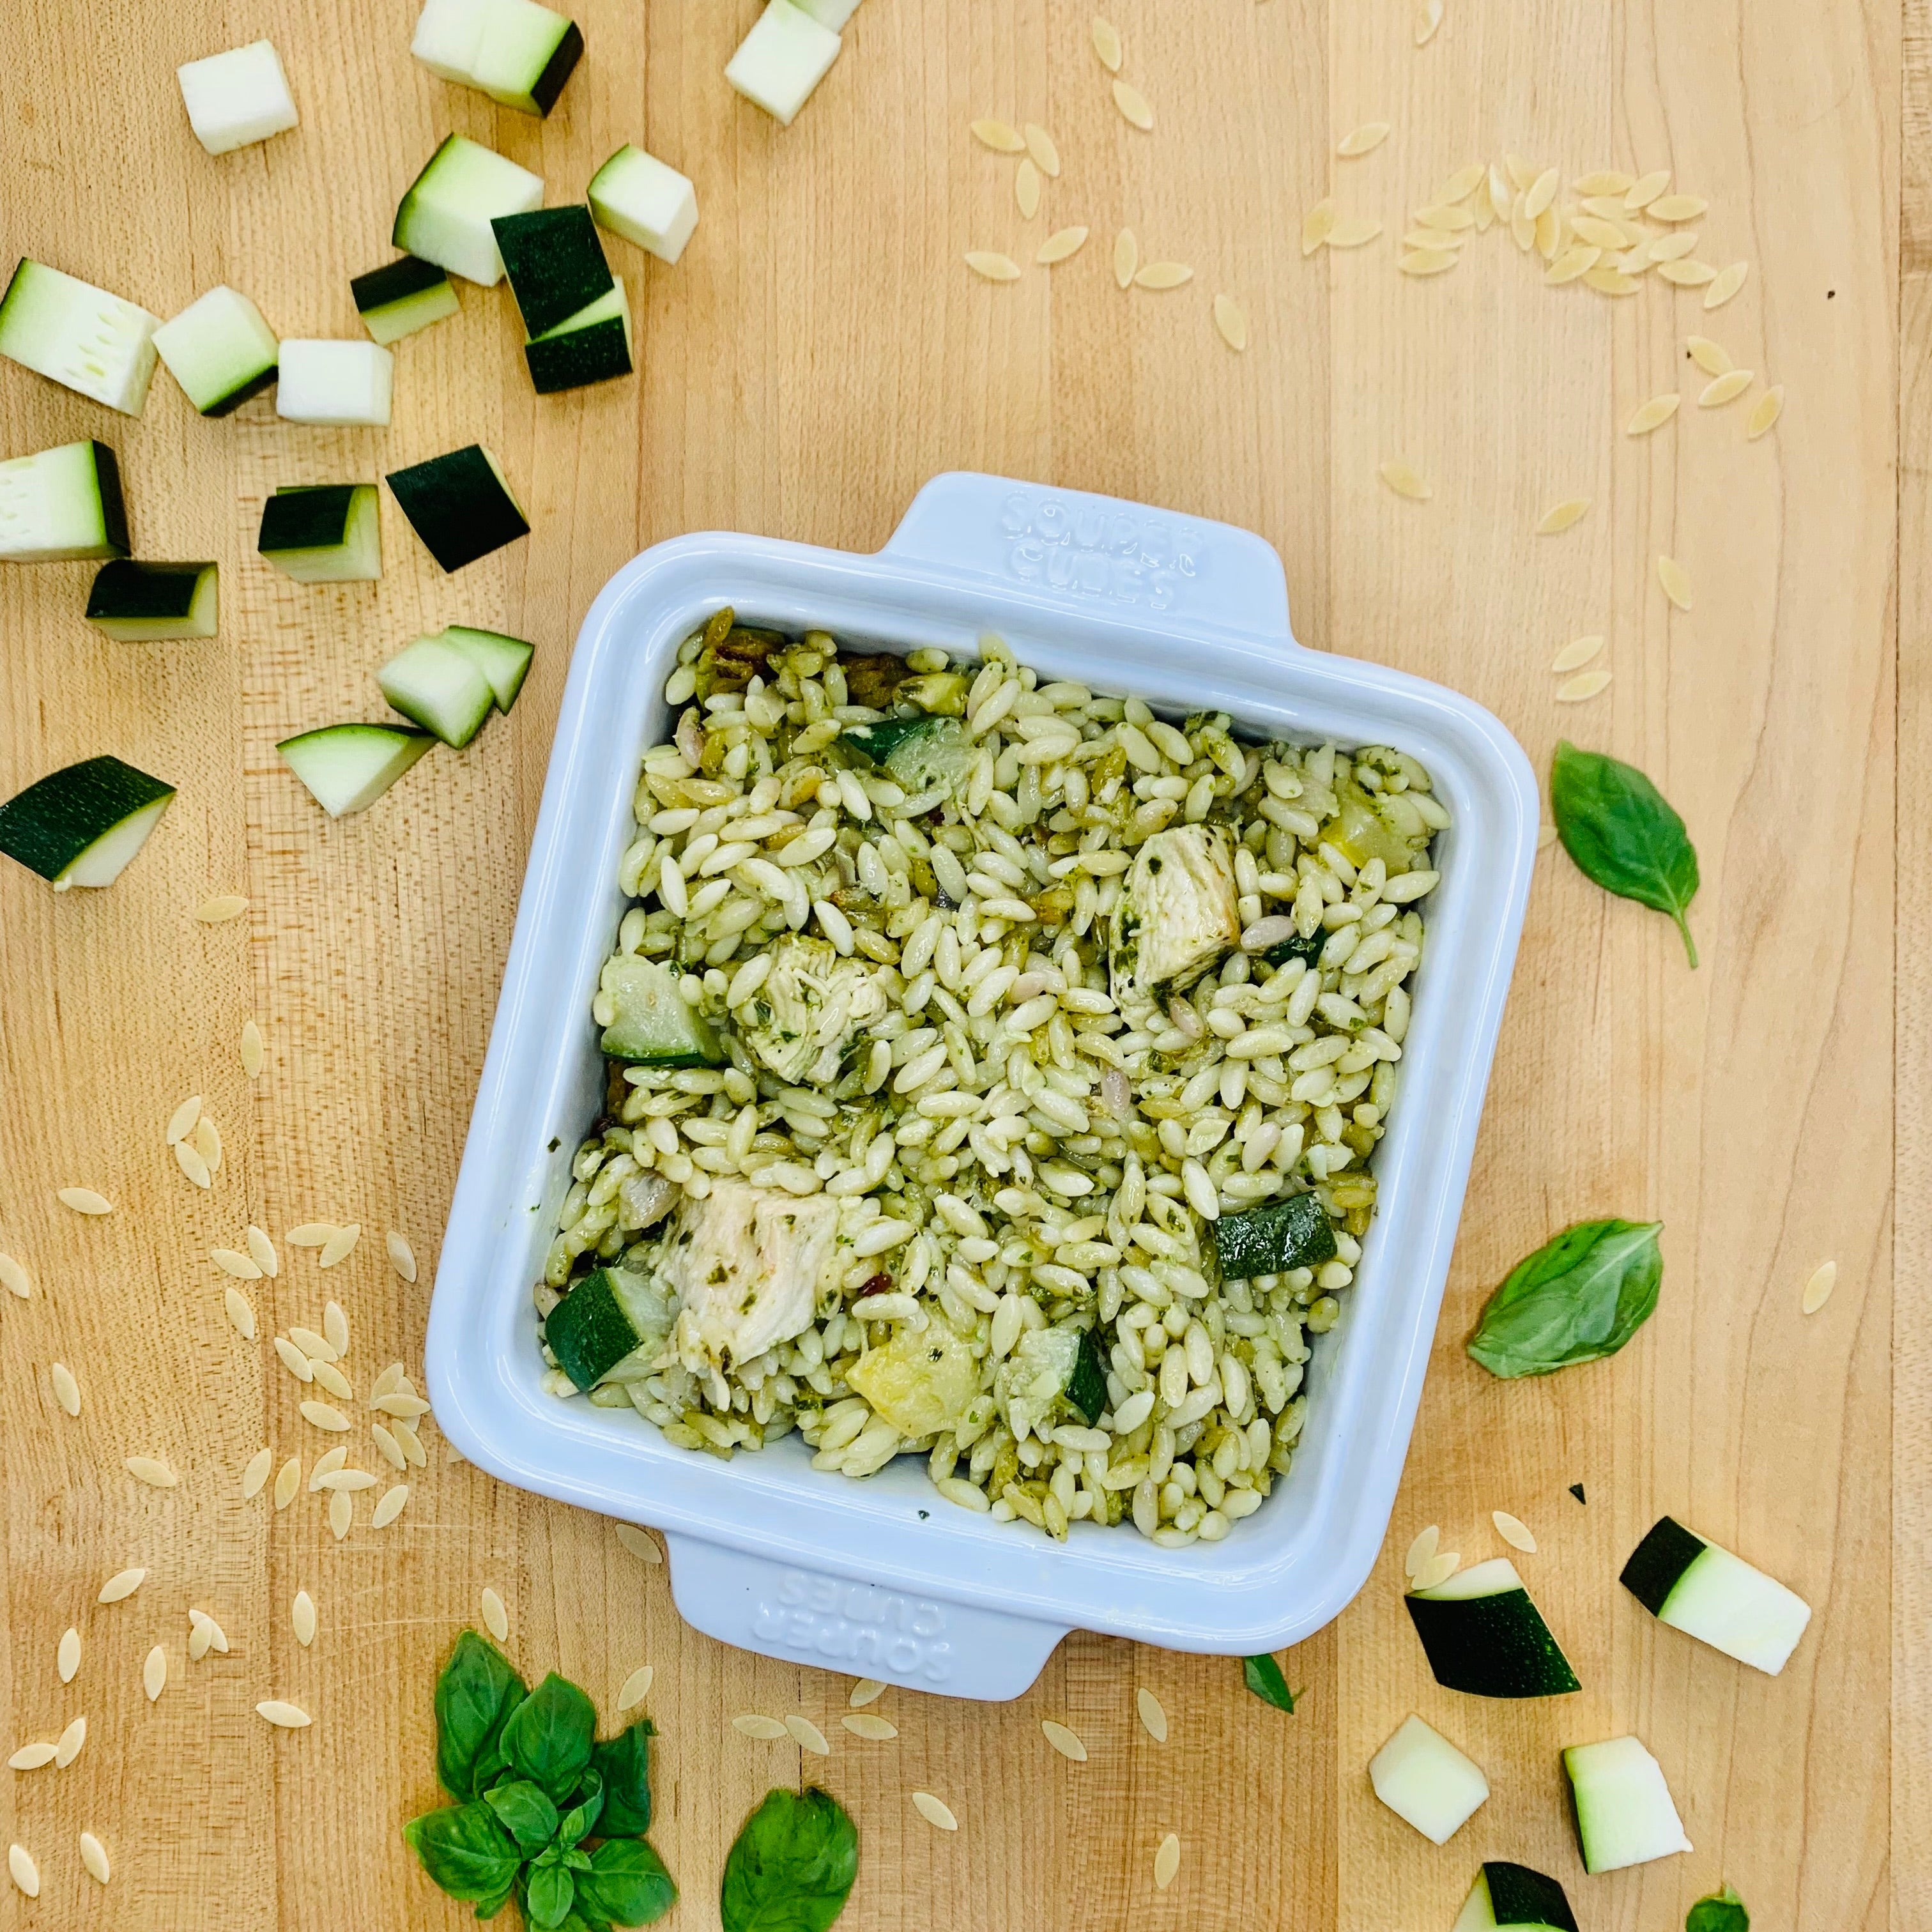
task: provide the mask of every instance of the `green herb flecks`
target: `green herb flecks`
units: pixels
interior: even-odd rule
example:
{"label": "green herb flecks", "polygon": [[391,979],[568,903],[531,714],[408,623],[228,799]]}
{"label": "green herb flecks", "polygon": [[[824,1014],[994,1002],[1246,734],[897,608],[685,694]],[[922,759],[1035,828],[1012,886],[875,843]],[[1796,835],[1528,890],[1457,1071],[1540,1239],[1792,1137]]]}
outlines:
{"label": "green herb flecks", "polygon": [[1490,1298],[1466,1346],[1471,1357],[1497,1376],[1508,1378],[1541,1374],[1612,1355],[1623,1347],[1656,1308],[1663,1264],[1657,1239],[1662,1225],[1612,1219],[1577,1223],[1518,1263]]}
{"label": "green herb flecks", "polygon": [[1691,1906],[1685,1922],[1686,1932],[1748,1932],[1749,1915],[1736,1891],[1726,1882],[1718,1893],[1701,1898]]}
{"label": "green herb flecks", "polygon": [[1290,1690],[1280,1665],[1271,1654],[1248,1657],[1243,1660],[1243,1676],[1245,1687],[1252,1694],[1272,1706],[1292,1715],[1300,1694]]}
{"label": "green herb flecks", "polygon": [[1693,969],[1700,963],[1686,915],[1700,886],[1698,860],[1682,819],[1642,771],[1606,755],[1582,751],[1566,741],[1559,741],[1552,763],[1551,800],[1558,832],[1566,851],[1585,874],[1605,890],[1664,913],[1676,922]]}
{"label": "green herb flecks", "polygon": [[406,1824],[404,1834],[431,1880],[450,1897],[476,1903],[479,1918],[491,1918],[514,1897],[528,1924],[542,1932],[568,1927],[591,1932],[652,1924],[675,1903],[677,1889],[656,1854],[640,1835],[650,1823],[649,1719],[640,1718],[612,1740],[596,1742],[595,1708],[583,1690],[553,1672],[531,1694],[505,1656],[472,1630],[463,1632],[435,1688],[438,1777],[460,1804],[426,1813]]}
{"label": "green herb flecks", "polygon": [[772,1790],[748,1818],[728,1854],[720,1888],[720,1915],[724,1932],[825,1932],[841,1915],[856,1879],[858,1837],[853,1822],[838,1802],[822,1790],[809,1788],[802,1792],[782,1788]]}

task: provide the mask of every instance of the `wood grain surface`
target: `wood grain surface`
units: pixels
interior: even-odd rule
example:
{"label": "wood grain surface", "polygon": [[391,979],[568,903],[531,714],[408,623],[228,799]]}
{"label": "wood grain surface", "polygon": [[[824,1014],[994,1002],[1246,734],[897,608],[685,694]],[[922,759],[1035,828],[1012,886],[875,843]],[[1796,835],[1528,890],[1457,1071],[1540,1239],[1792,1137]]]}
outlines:
{"label": "wood grain surface", "polygon": [[[683,261],[610,244],[638,322],[639,376],[571,396],[536,398],[506,294],[464,286],[461,316],[398,345],[394,428],[382,434],[286,424],[263,397],[224,422],[197,419],[164,372],[136,424],[0,364],[0,455],[91,434],[119,451],[141,554],[219,560],[223,622],[207,644],[122,645],[81,621],[91,565],[0,571],[0,795],[77,758],[110,751],[166,777],[181,794],[148,849],[111,892],[56,896],[12,866],[0,876],[0,1246],[25,1264],[34,1298],[0,1298],[5,1615],[0,1621],[4,1744],[51,1736],[84,1712],[86,1750],[70,1768],[0,1774],[0,1836],[27,1846],[42,1874],[38,1902],[0,1893],[0,1927],[455,1928],[398,1835],[433,1801],[429,1690],[441,1654],[484,1588],[501,1592],[526,1671],[616,1688],[646,1660],[661,1731],[655,1834],[685,1893],[672,1924],[716,1924],[716,1882],[739,1820],[767,1787],[805,1774],[848,1806],[862,1832],[856,1932],[1447,1927],[1478,1861],[1516,1858],[1559,1875],[1590,1932],[1658,1932],[1729,1878],[1762,1926],[1932,1928],[1932,58],[1927,0],[1758,0],[1748,8],[1452,0],[1426,47],[1405,0],[1110,0],[1151,133],[1116,112],[1083,6],[872,0],[794,128],[738,99],[721,73],[753,1],[579,0],[589,52],[548,123],[446,86],[407,57],[410,0],[16,8],[8,18],[0,161],[5,255],[27,253],[164,314],[219,280],[243,289],[284,335],[354,335],[349,277],[379,264],[396,200],[453,128],[539,170],[550,200],[628,139],[688,172],[703,219]],[[1298,632],[1320,646],[1439,678],[1495,709],[1540,767],[1564,734],[1642,764],[1688,820],[1703,864],[1695,973],[1666,922],[1586,884],[1558,852],[1539,868],[1462,1238],[1390,1542],[1354,1606],[1284,1660],[1305,1695],[1292,1718],[1240,1688],[1234,1664],[1076,1636],[1016,1704],[977,1708],[896,1693],[877,1707],[901,1727],[866,1744],[838,1726],[848,1683],[716,1646],[685,1629],[651,1568],[600,1520],[493,1484],[447,1459],[434,1426],[406,1512],[337,1542],[305,1488],[284,1514],[238,1493],[261,1444],[307,1467],[328,1439],[267,1346],[339,1298],[354,1326],[346,1367],[360,1391],[398,1357],[417,1371],[438,1240],[480,1068],[571,642],[598,588],[655,541],[722,526],[857,549],[878,545],[922,481],[949,467],[980,468],[1168,505],[1264,534],[1286,563]],[[1714,314],[1663,284],[1622,301],[1556,288],[1496,232],[1454,273],[1400,276],[1393,240],[1436,185],[1468,160],[1509,153],[1580,172],[1672,170],[1708,200],[1697,254],[1749,261],[1743,290]],[[419,765],[374,811],[326,820],[279,763],[274,742],[298,728],[382,713],[374,668],[409,635],[450,620],[498,626],[535,640],[536,668],[512,717]],[[253,549],[261,502],[277,484],[375,476],[473,439],[502,458],[530,514],[529,541],[446,579],[384,501],[380,584],[302,587],[266,568]],[[1660,1311],[1613,1361],[1501,1384],[1469,1363],[1460,1342],[1487,1288],[1521,1253],[1578,1218],[1661,1219],[1667,1276]],[[1541,1545],[1521,1562],[1586,1687],[1516,1707],[1456,1698],[1431,1682],[1398,1600],[1409,1538],[1429,1522],[1468,1558],[1502,1553],[1490,1513],[1507,1508]],[[1815,1606],[1812,1630],[1780,1678],[1766,1679],[1654,1624],[1615,1585],[1621,1558],[1660,1511],[1738,1548]],[[1558,1748],[1634,1729],[1664,1763],[1696,1851],[1630,1872],[1584,1879],[1562,1801]],[[172,78],[179,62],[268,32],[292,83],[299,130],[217,160],[194,142]],[[1439,1851],[1381,1808],[1363,1768],[1408,1711],[1436,1723],[1488,1768],[1493,1796]],[[1684,338],[1700,331],[1789,391],[1782,423],[1748,442],[1745,403],[1704,411]],[[1065,169],[1023,223],[1012,164],[971,141],[980,114],[1050,127]],[[248,1286],[263,1340],[244,1343],[206,1256],[258,1222],[281,1244],[282,1273]],[[172,1160],[163,1129],[178,1100],[200,1094],[226,1157],[197,1192]],[[1384,225],[1374,245],[1304,259],[1304,211],[1330,190]],[[1119,227],[1195,270],[1173,293],[1121,292],[1109,273]],[[1076,222],[1094,236],[1072,260],[993,286],[962,264],[967,249],[1028,262],[1052,230]],[[1546,668],[1561,644],[1601,632],[1614,681],[1577,708]],[[740,1736],[749,1709],[811,1717],[836,1742],[829,1761]],[[310,1220],[358,1220],[364,1234],[326,1274],[283,1238]],[[1250,318],[1251,347],[1222,344],[1209,304],[1227,292]],[[1646,440],[1622,427],[1667,388],[1687,404]],[[1426,502],[1402,500],[1377,479],[1400,457],[1430,479]],[[190,1606],[215,1616],[226,1656],[185,1653]],[[382,1233],[404,1230],[423,1259],[406,1286],[388,1268]],[[1370,120],[1394,127],[1366,157],[1333,158],[1336,141]],[[170,1491],[124,1473],[130,1455],[163,1456],[182,1473]],[[1073,1725],[1090,1750],[1070,1765],[1047,1748],[1039,1723]],[[1155,1744],[1134,1714],[1137,1687],[1153,1688],[1172,1724]],[[288,1618],[298,1588],[314,1596],[320,1634],[296,1645]],[[1676,557],[1695,591],[1671,610],[1654,560]],[[940,1836],[907,1793],[943,1796],[962,1821]],[[292,1699],[311,1728],[272,1731],[258,1700]],[[82,1876],[76,1834],[106,1845],[105,1891]],[[1532,534],[1552,502],[1587,496],[1567,534]],[[83,1184],[116,1210],[88,1220],[56,1204]],[[211,894],[244,893],[245,918],[203,926]],[[1822,1312],[1798,1295],[1820,1261],[1839,1284]],[[251,1082],[236,1042],[258,1020],[268,1064]],[[124,1565],[147,1565],[136,1595],[94,1602]],[[68,1624],[85,1638],[69,1686],[54,1667]],[[78,1420],[54,1400],[56,1360],[83,1392]],[[1180,1874],[1157,1892],[1154,1853],[1170,1830]],[[151,1646],[171,1677],[158,1702],[141,1694]]]}

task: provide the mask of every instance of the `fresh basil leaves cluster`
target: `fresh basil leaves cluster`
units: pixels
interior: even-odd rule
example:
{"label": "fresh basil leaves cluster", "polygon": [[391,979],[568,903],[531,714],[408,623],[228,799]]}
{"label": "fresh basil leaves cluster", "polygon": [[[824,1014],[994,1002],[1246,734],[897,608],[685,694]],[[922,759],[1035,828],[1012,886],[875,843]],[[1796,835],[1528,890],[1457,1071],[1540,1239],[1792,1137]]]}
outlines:
{"label": "fresh basil leaves cluster", "polygon": [[1686,1921],[1686,1932],[1748,1932],[1749,1916],[1736,1892],[1726,1882],[1719,1892],[1696,1900],[1690,1909]]}
{"label": "fresh basil leaves cluster", "polygon": [[1294,1712],[1298,1694],[1290,1690],[1278,1661],[1270,1654],[1245,1658],[1243,1660],[1243,1675],[1245,1688],[1262,1700],[1291,1714]]}
{"label": "fresh basil leaves cluster", "polygon": [[1664,912],[1676,922],[1682,935],[1692,968],[1700,963],[1686,915],[1700,886],[1698,861],[1683,820],[1643,772],[1606,755],[1580,750],[1567,741],[1559,741],[1554,754],[1550,782],[1552,812],[1560,839],[1573,860],[1587,877],[1608,891]]}
{"label": "fresh basil leaves cluster", "polygon": [[857,1866],[857,1832],[853,1821],[837,1802],[822,1790],[773,1789],[749,1816],[728,1852],[720,1885],[720,1917],[724,1932],[825,1932],[841,1915],[855,1881]]}
{"label": "fresh basil leaves cluster", "polygon": [[1466,1346],[1471,1357],[1497,1376],[1508,1378],[1542,1374],[1609,1356],[1622,1348],[1655,1309],[1663,1266],[1657,1238],[1662,1225],[1611,1219],[1577,1223],[1518,1263],[1490,1296]]}
{"label": "fresh basil leaves cluster", "polygon": [[451,1898],[476,1903],[478,1918],[491,1918],[514,1896],[528,1924],[542,1932],[600,1932],[654,1923],[678,1897],[669,1872],[643,1837],[651,1820],[648,1718],[638,1720],[609,1741],[596,1741],[595,1707],[581,1688],[553,1672],[531,1692],[504,1655],[472,1630],[464,1631],[435,1688],[438,1778],[458,1803],[420,1815],[404,1832],[430,1879]]}

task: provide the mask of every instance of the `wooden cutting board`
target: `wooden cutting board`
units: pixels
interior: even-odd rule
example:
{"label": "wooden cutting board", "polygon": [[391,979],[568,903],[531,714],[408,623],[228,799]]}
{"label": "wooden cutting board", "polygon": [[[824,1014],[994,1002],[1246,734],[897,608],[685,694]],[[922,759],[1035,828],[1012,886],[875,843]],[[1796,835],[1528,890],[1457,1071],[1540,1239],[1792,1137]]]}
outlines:
{"label": "wooden cutting board", "polygon": [[[433,1800],[428,1694],[439,1654],[494,1586],[508,1605],[514,1655],[584,1681],[608,1709],[646,1660],[662,1733],[657,1841],[686,1893],[673,1924],[715,1924],[717,1874],[737,1822],[769,1785],[823,1780],[858,1820],[862,1868],[845,1924],[895,1932],[1425,1931],[1451,1920],[1478,1861],[1516,1858],[1560,1875],[1591,1932],[1664,1932],[1724,1878],[1760,1923],[1806,1932],[1932,1924],[1924,1639],[1931,1388],[1922,1293],[1893,1340],[1894,1186],[1904,1280],[1927,1262],[1927,10],[1765,0],[1742,10],[1452,0],[1424,47],[1406,0],[1109,0],[1151,132],[1129,126],[1111,99],[1082,6],[866,0],[819,94],[788,132],[739,100],[720,77],[750,1],[580,0],[589,53],[540,124],[429,76],[407,58],[408,0],[295,0],[265,14],[194,0],[162,9],[74,1],[14,10],[0,156],[6,254],[30,253],[169,314],[226,280],[287,334],[352,336],[349,277],[387,260],[395,200],[440,138],[455,128],[580,194],[594,166],[632,140],[692,173],[703,220],[674,270],[613,242],[638,320],[638,379],[552,399],[531,394],[502,292],[464,288],[460,318],[399,345],[394,426],[384,434],[194,417],[164,373],[137,424],[0,366],[1,454],[95,434],[119,450],[142,553],[220,560],[222,630],[207,644],[124,646],[80,620],[90,565],[0,570],[0,793],[80,757],[111,751],[167,777],[181,794],[158,836],[112,891],[57,898],[22,870],[0,868],[0,1234],[37,1285],[0,1307],[8,1749],[86,1714],[76,1763],[0,1780],[0,1834],[28,1846],[44,1877],[0,1924],[228,1931],[472,1922],[423,1880],[400,1828]],[[1280,548],[1303,639],[1444,680],[1495,708],[1544,767],[1564,734],[1644,766],[1683,811],[1700,848],[1701,967],[1664,922],[1586,884],[1558,851],[1534,891],[1430,1382],[1387,1554],[1356,1604],[1284,1661],[1300,1709],[1292,1718],[1244,1692],[1233,1663],[1084,1637],[1064,1644],[1036,1687],[998,1708],[890,1694],[887,1743],[838,1726],[847,1682],[720,1648],[680,1622],[662,1570],[637,1560],[596,1520],[453,1466],[434,1426],[394,1527],[370,1528],[366,1495],[344,1541],[306,1490],[279,1515],[240,1475],[272,1443],[278,1458],[326,1448],[266,1343],[334,1295],[349,1311],[358,1392],[398,1358],[417,1371],[438,1243],[485,1043],[571,641],[613,570],[658,539],[718,526],[866,550],[882,543],[920,482],[955,466],[1095,489],[1228,519]],[[1459,166],[1509,152],[1559,169],[1667,167],[1707,199],[1696,253],[1749,262],[1742,293],[1710,314],[1652,274],[1635,296],[1544,285],[1540,264],[1492,232],[1452,274],[1397,273],[1394,238]],[[381,716],[371,673],[412,634],[453,620],[533,638],[536,667],[518,710],[462,755],[440,753],[365,816],[331,823],[281,767],[278,738],[344,717]],[[532,536],[448,579],[384,504],[387,572],[380,586],[304,588],[253,554],[261,502],[277,484],[358,478],[481,439],[500,456],[530,512]],[[1606,1212],[1666,1223],[1661,1306],[1612,1363],[1503,1385],[1460,1350],[1475,1309],[1519,1256],[1571,1220]],[[1430,1682],[1399,1603],[1400,1556],[1426,1523],[1472,1560],[1503,1549],[1489,1523],[1504,1508],[1528,1522],[1540,1553],[1521,1560],[1586,1684],[1576,1696],[1522,1707],[1474,1703]],[[1778,1680],[1659,1630],[1614,1583],[1621,1558],[1660,1510],[1735,1545],[1816,1606],[1811,1633]],[[1562,1803],[1558,1748],[1630,1729],[1667,1768],[1692,1855],[1585,1880]],[[302,116],[300,130],[218,160],[191,140],[172,70],[268,32]],[[1363,1768],[1391,1728],[1420,1711],[1489,1768],[1493,1796],[1438,1851],[1376,1804]],[[281,1273],[248,1286],[265,1342],[246,1345],[224,1316],[210,1250],[254,1221],[281,1243]],[[1064,169],[1023,222],[1012,162],[976,145],[980,115],[1052,130]],[[182,1178],[162,1141],[182,1098],[199,1094],[225,1147],[213,1189]],[[1750,398],[1700,410],[1684,339],[1701,331],[1760,376]],[[1121,292],[1110,272],[1123,226],[1193,279],[1172,292]],[[734,1714],[802,1712],[836,1741],[828,1761],[740,1736]],[[1330,190],[1371,245],[1304,258],[1304,212]],[[1559,646],[1606,638],[1609,688],[1559,704]],[[326,1274],[283,1238],[308,1220],[358,1221],[351,1257]],[[1638,404],[1666,389],[1687,406],[1648,440],[1624,434]],[[1766,382],[1788,386],[1782,422],[1755,443],[1745,413]],[[225,1657],[185,1655],[191,1606],[230,1640]],[[114,1873],[104,1893],[83,1877],[76,1834],[96,1833]],[[1050,232],[1092,231],[1049,273],[1030,264]],[[96,1589],[124,1565],[148,1568],[138,1594],[113,1607]],[[138,1486],[124,1458],[168,1457],[179,1488]],[[1142,1731],[1135,1692],[1151,1688],[1169,1714],[1164,1745]],[[994,248],[1028,266],[992,286],[963,264]],[[244,894],[245,917],[213,927],[194,910],[212,894]],[[305,1588],[319,1606],[314,1647],[296,1643],[290,1604]],[[907,1795],[940,1793],[962,1822],[933,1833]],[[284,1696],[315,1722],[272,1732],[254,1714]],[[1674,614],[1654,560],[1678,560],[1694,604]],[[1245,310],[1250,346],[1216,334],[1217,293]],[[1433,487],[1406,500],[1378,478],[1405,460]],[[1588,498],[1565,535],[1532,530],[1559,500]],[[108,1195],[104,1220],[55,1202],[83,1184]],[[385,1257],[386,1228],[422,1258],[413,1286]],[[1085,1764],[1058,1756],[1039,1725],[1072,1725]],[[1800,1312],[1820,1262],[1838,1264],[1835,1295]],[[1348,130],[1392,124],[1359,159],[1334,158]],[[267,1044],[252,1082],[237,1057],[252,1016]],[[1156,1845],[1178,1834],[1180,1872],[1156,1892]],[[150,1705],[142,1661],[163,1645],[170,1681]],[[56,1406],[49,1367],[74,1370],[77,1420]],[[57,1640],[81,1629],[84,1658],[63,1687]]]}

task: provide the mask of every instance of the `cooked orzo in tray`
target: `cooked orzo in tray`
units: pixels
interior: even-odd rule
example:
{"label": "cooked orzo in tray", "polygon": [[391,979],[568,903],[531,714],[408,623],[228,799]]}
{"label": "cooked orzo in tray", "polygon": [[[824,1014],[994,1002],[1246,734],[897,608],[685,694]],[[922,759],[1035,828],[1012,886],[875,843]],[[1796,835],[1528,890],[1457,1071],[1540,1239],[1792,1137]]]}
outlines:
{"label": "cooked orzo in tray", "polygon": [[1375,1208],[1372,1156],[1396,1091],[1434,835],[1448,822],[1423,767],[1399,750],[1243,742],[1224,713],[1165,722],[1141,702],[1039,679],[991,636],[978,663],[850,652],[820,632],[794,638],[736,625],[727,609],[686,640],[666,688],[676,734],[645,754],[620,885],[632,898],[592,1004],[610,1072],[608,1111],[580,1149],[537,1300],[554,1393],[638,1410],[677,1446],[728,1456],[798,1430],[821,1468],[862,1478],[916,1450],[947,1501],[1065,1536],[1072,1522],[1132,1522],[1165,1545],[1223,1538],[1288,1468],[1301,1425],[1307,1339],[1336,1323]]}

